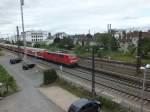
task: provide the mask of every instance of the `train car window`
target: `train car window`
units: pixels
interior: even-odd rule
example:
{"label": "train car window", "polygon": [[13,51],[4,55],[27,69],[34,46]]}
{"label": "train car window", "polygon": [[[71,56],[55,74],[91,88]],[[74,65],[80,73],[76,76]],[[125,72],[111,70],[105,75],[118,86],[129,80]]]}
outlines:
{"label": "train car window", "polygon": [[59,57],[64,57],[64,55],[60,54],[59,53]]}
{"label": "train car window", "polygon": [[53,53],[52,52],[53,56],[58,57],[58,54],[57,53]]}
{"label": "train car window", "polygon": [[51,55],[53,53],[49,53],[49,52],[47,53]]}

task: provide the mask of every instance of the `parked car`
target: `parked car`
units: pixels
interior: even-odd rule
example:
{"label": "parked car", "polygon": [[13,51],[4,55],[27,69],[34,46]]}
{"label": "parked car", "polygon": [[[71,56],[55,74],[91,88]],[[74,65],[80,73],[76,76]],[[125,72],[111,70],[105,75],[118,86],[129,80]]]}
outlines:
{"label": "parked car", "polygon": [[71,105],[69,108],[68,112],[100,112],[101,108],[101,103],[99,101],[88,99],[79,99],[79,100],[75,102],[72,104]]}
{"label": "parked car", "polygon": [[36,65],[34,63],[28,60],[24,61],[23,60],[23,65],[22,66],[23,70],[27,70],[34,67]]}
{"label": "parked car", "polygon": [[10,64],[14,64],[18,63],[22,61],[22,58],[20,57],[16,57],[18,58],[10,59]]}

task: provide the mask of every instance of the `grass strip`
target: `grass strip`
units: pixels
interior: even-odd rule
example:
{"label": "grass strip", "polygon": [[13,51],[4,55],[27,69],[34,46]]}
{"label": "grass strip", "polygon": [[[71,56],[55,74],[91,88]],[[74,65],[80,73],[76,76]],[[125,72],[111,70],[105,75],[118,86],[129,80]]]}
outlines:
{"label": "grass strip", "polygon": [[18,91],[18,87],[14,78],[10,75],[8,73],[1,64],[0,66],[0,83],[2,84],[0,88],[0,97],[3,97],[15,92]]}

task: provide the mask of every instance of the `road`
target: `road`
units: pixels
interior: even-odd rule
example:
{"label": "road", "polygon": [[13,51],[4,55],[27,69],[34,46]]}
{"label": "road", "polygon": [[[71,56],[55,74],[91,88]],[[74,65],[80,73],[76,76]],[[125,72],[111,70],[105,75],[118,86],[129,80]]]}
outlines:
{"label": "road", "polygon": [[12,65],[9,64],[9,60],[12,56],[11,53],[6,53],[5,57],[0,58],[0,64],[2,64],[11,75],[13,75],[21,89],[21,91],[16,93],[12,95],[7,97],[0,101],[0,112],[66,112],[60,108],[55,104],[51,101],[49,100],[43,95],[39,92],[37,88],[42,82],[42,75],[41,73],[36,71],[36,68],[30,70],[24,71],[22,69],[21,62],[20,64]]}

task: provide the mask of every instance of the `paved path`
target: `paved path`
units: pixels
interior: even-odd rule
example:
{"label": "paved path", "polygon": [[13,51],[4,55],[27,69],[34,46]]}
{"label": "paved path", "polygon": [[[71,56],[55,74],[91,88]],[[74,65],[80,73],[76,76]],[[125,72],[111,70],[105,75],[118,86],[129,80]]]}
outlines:
{"label": "paved path", "polygon": [[51,87],[43,87],[38,89],[42,92],[40,93],[42,93],[46,96],[56,104],[66,111],[70,108],[69,107],[71,104],[79,99],[80,98],[63,89],[57,86],[53,86]]}
{"label": "paved path", "polygon": [[35,68],[27,71],[23,71],[22,69],[22,65],[21,64],[11,65],[10,66],[9,61],[8,59],[12,57],[11,53],[6,53],[5,57],[1,57],[0,60],[0,64],[2,64],[10,74],[14,76],[22,90],[21,91],[17,93],[7,97],[0,101],[0,112],[64,112],[64,110],[63,110],[50,100],[42,94],[41,94],[37,88],[40,84],[42,81],[42,77],[41,73],[37,72],[36,72]]}

